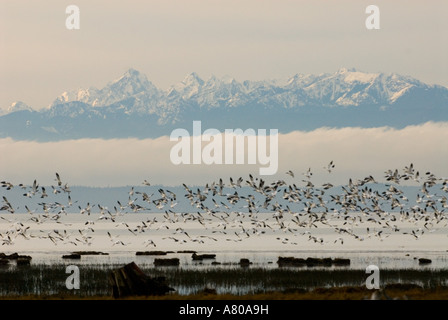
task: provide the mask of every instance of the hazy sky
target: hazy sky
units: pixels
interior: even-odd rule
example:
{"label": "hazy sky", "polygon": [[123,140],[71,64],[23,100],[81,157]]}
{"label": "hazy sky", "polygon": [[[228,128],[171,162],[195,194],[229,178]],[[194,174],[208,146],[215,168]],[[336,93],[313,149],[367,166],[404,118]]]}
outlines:
{"label": "hazy sky", "polygon": [[[63,91],[93,86],[102,87],[108,82],[117,78],[130,67],[140,70],[159,88],[164,89],[181,80],[189,73],[195,71],[202,77],[230,75],[238,80],[284,78],[300,73],[334,72],[341,67],[352,67],[369,72],[395,72],[415,77],[425,82],[448,86],[448,40],[448,1],[364,0],[329,1],[315,0],[155,0],[147,1],[131,0],[125,1],[45,0],[39,1],[1,0],[0,8],[0,108],[5,108],[15,101],[20,100],[36,108],[46,107]],[[372,3],[379,6],[381,14],[381,30],[367,30],[365,26],[365,8]],[[81,30],[67,30],[65,7],[71,4],[79,5],[81,16]]]}

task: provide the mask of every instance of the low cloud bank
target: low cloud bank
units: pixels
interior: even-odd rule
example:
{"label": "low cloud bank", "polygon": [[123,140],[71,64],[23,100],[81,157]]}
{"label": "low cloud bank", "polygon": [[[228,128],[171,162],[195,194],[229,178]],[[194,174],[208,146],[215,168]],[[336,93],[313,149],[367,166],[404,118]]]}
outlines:
{"label": "low cloud bank", "polygon": [[[35,178],[42,184],[53,184],[57,171],[68,185],[106,186],[140,185],[145,178],[153,184],[178,185],[185,183],[192,185],[199,185],[216,181],[222,178],[227,182],[229,177],[247,177],[250,172],[257,177],[261,164],[236,164],[208,165],[204,164],[174,165],[170,159],[170,152],[176,142],[166,137],[154,139],[114,139],[110,140],[96,139],[86,139],[49,142],[16,141],[9,138],[0,139],[0,179],[18,183],[31,184]],[[427,123],[398,130],[385,127],[379,128],[349,128],[335,129],[323,128],[308,132],[299,131],[278,135],[278,171],[276,175],[262,177],[270,181],[279,178],[300,184],[305,177],[301,174],[311,167],[314,183],[330,182],[334,184],[346,184],[349,178],[361,179],[370,174],[381,181],[386,169],[401,169],[412,162],[415,168],[422,173],[430,171],[439,176],[448,177],[448,123]],[[330,161],[334,161],[335,169],[329,174],[324,168]],[[284,173],[290,169],[296,174],[294,179]],[[203,149],[209,142],[202,142]]]}

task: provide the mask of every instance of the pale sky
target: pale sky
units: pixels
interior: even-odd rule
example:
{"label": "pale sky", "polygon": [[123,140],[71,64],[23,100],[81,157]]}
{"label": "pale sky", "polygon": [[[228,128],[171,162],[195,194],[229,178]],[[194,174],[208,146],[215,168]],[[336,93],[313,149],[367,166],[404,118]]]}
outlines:
{"label": "pale sky", "polygon": [[[334,1],[312,0],[305,1],[289,0],[157,0],[146,1],[74,0],[69,1],[55,0],[30,1],[20,0],[1,0],[0,8],[0,108],[7,108],[12,102],[20,100],[36,108],[47,107],[61,92],[93,86],[100,88],[132,67],[144,73],[157,87],[164,89],[180,81],[188,74],[194,71],[202,77],[230,75],[240,81],[280,78],[287,78],[297,73],[311,73],[334,72],[342,67],[355,68],[367,72],[394,72],[414,77],[426,83],[448,86],[448,40],[448,0],[417,1],[355,0]],[[80,30],[67,30],[65,26],[66,17],[65,8],[73,3],[80,8]],[[366,6],[374,4],[380,8],[380,30],[366,30]]]}

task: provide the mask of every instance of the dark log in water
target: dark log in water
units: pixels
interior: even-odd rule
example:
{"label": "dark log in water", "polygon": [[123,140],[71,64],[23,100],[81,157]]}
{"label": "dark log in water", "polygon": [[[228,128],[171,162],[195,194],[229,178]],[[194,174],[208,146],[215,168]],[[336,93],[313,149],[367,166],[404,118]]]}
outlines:
{"label": "dark log in water", "polygon": [[163,259],[156,258],[154,261],[154,265],[157,266],[179,266],[180,262],[181,261],[177,258]]}
{"label": "dark log in water", "polygon": [[133,262],[119,269],[112,271],[110,274],[109,280],[111,285],[114,298],[120,298],[128,296],[139,296],[160,295],[164,295],[169,292],[175,290],[167,285],[166,282],[165,277],[152,278],[143,273],[143,271]]}
{"label": "dark log in water", "polygon": [[20,255],[17,253],[13,253],[9,255],[3,254],[5,253],[0,253],[0,265],[8,265],[10,260],[15,260],[17,266],[21,266],[30,265],[30,263],[32,259],[32,257],[27,255]]}
{"label": "dark log in water", "polygon": [[351,262],[350,259],[342,258],[335,258],[334,260],[333,258],[332,264],[335,266],[350,266]]}
{"label": "dark log in water", "polygon": [[421,265],[430,264],[432,263],[432,260],[425,258],[420,258],[419,260],[419,264]]}
{"label": "dark log in water", "polygon": [[289,257],[279,257],[277,263],[281,267],[301,267],[305,266],[309,267],[322,266],[320,267],[343,266],[350,266],[350,259],[338,258],[334,259],[328,258],[306,258],[308,259]]}
{"label": "dark log in water", "polygon": [[250,260],[245,258],[241,258],[239,263],[241,267],[247,267],[251,265],[253,263],[251,262],[250,261]]}
{"label": "dark log in water", "polygon": [[9,255],[7,255],[4,253],[0,253],[0,259],[15,260],[19,259],[20,258],[31,260],[32,258],[31,256],[25,255],[20,255],[17,253],[13,253]]}
{"label": "dark log in water", "polygon": [[217,258],[216,257],[216,254],[203,254],[199,255],[195,253],[192,254],[192,259],[195,260],[213,259]]}
{"label": "dark log in water", "polygon": [[76,252],[72,252],[72,254],[87,255],[109,255],[109,253],[102,252],[96,251],[74,251]]}
{"label": "dark log in water", "polygon": [[72,253],[73,254],[63,255],[62,257],[63,259],[67,259],[80,260],[81,259],[81,255],[80,254]]}
{"label": "dark log in water", "polygon": [[172,251],[139,251],[135,253],[137,254],[135,255],[140,256],[156,256],[167,255],[169,253],[175,253]]}

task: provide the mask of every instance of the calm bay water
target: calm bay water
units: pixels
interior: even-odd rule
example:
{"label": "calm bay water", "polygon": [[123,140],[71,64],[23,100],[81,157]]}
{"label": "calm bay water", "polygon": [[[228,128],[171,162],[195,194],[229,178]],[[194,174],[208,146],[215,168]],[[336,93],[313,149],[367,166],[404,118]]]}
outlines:
{"label": "calm bay water", "polygon": [[[287,224],[289,228],[277,228],[272,214],[258,214],[256,220],[271,225],[263,228],[254,226],[254,219],[247,216],[230,217],[225,229],[221,220],[214,217],[204,219],[203,223],[193,220],[185,220],[180,214],[168,216],[162,213],[134,214],[130,213],[115,217],[115,221],[103,220],[99,213],[89,215],[73,214],[61,215],[57,222],[37,214],[3,214],[0,223],[0,230],[4,238],[7,233],[11,234],[12,245],[2,245],[2,252],[9,253],[16,252],[32,256],[32,264],[46,264],[65,263],[61,256],[74,251],[98,251],[110,253],[106,256],[84,256],[75,264],[125,264],[133,261],[140,265],[151,266],[155,256],[135,256],[136,251],[175,251],[163,257],[179,257],[182,268],[204,268],[211,267],[211,260],[200,262],[191,260],[191,254],[176,252],[184,250],[194,250],[200,253],[216,253],[216,261],[223,263],[221,267],[236,265],[241,258],[246,258],[253,262],[253,267],[277,268],[276,262],[279,256],[288,256],[300,258],[314,257],[351,258],[351,269],[364,269],[371,264],[390,269],[417,268],[448,268],[448,234],[446,226],[427,231],[418,240],[410,233],[420,226],[416,223],[396,222],[401,232],[391,232],[372,224],[353,225],[352,230],[359,238],[335,232],[335,226],[347,228],[342,221],[335,219],[331,221],[332,227],[321,225],[316,228],[294,228],[292,223]],[[419,266],[418,258],[428,258],[432,260],[431,265]],[[17,230],[26,228],[25,237],[17,234]],[[322,243],[316,243],[311,237],[322,239]],[[373,234],[382,230],[381,238]],[[38,222],[29,220],[38,216]],[[90,237],[87,243],[82,243],[86,237]],[[147,227],[142,229],[143,222]]]}

